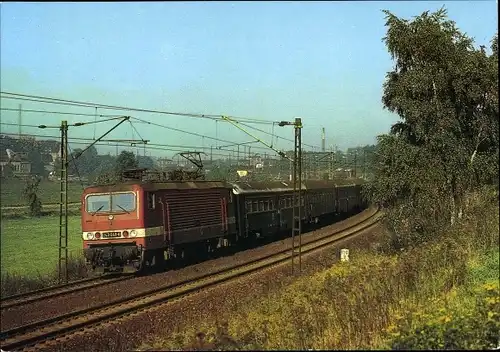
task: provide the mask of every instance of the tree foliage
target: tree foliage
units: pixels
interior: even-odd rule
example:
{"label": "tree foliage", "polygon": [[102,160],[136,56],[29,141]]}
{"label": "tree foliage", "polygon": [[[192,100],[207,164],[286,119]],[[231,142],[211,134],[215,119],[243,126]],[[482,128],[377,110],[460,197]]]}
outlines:
{"label": "tree foliage", "polygon": [[133,169],[138,167],[138,163],[136,157],[133,152],[126,151],[122,151],[118,156],[116,160],[116,164],[115,169],[117,174],[120,174],[124,171],[129,169]]}
{"label": "tree foliage", "polygon": [[83,150],[79,148],[74,149],[74,150],[69,156],[69,160],[68,170],[69,174],[76,175],[84,176],[91,175],[95,169],[99,160],[98,159],[98,154],[97,149],[93,146],[92,146],[86,150],[82,153]]}
{"label": "tree foliage", "polygon": [[26,180],[25,187],[23,191],[24,196],[27,201],[27,205],[29,206],[31,216],[40,216],[42,209],[42,204],[40,198],[38,197],[39,187],[38,189],[41,178],[39,177],[31,177]]}
{"label": "tree foliage", "polygon": [[392,126],[390,133],[379,137],[376,160],[377,166],[376,176],[368,191],[372,200],[382,203],[390,209],[388,219],[400,240],[406,241],[410,233],[422,238],[421,233],[428,234],[445,222],[451,224],[463,214],[468,194],[484,183],[494,183],[498,178],[498,62],[497,35],[492,40],[492,54],[488,55],[484,47],[475,48],[472,39],[460,32],[453,21],[447,19],[445,8],[433,13],[425,12],[411,21],[399,18],[386,10],[387,35],[383,39],[395,64],[394,69],[387,73],[382,100],[385,108],[399,115],[401,120]]}

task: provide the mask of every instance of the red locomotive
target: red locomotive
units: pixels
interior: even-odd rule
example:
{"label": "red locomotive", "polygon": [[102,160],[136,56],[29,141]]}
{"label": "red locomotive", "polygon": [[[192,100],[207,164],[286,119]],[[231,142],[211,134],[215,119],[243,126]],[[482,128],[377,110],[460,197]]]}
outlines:
{"label": "red locomotive", "polygon": [[[205,181],[159,182],[132,181],[113,185],[87,187],[82,197],[82,223],[84,252],[87,263],[94,272],[109,271],[136,271],[149,266],[164,266],[165,256],[169,260],[180,260],[184,258],[205,256],[216,248],[230,246],[238,242],[253,238],[272,235],[281,231],[290,231],[292,227],[293,185],[286,182],[256,182],[234,183]],[[302,185],[302,222],[316,222],[322,217],[336,213],[346,213],[362,205],[360,185],[339,186],[327,181],[304,181]]]}

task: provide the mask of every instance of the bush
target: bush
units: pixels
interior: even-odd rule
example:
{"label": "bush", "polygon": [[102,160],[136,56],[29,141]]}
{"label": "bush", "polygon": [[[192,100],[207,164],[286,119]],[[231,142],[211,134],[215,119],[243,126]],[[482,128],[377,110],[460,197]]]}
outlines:
{"label": "bush", "polygon": [[[2,272],[0,290],[1,297],[4,297],[31,291],[51,286],[58,284],[59,270],[57,265],[53,272],[47,275],[43,275],[40,273],[33,277],[23,275],[13,274],[6,272]],[[71,281],[86,278],[88,275],[83,256],[76,256],[70,255],[68,259],[68,280]]]}
{"label": "bush", "polygon": [[500,303],[498,283],[484,285],[480,290],[475,309],[465,313],[457,314],[443,306],[432,314],[423,314],[413,313],[410,320],[406,317],[398,321],[399,329],[392,332],[392,349],[398,350],[421,349],[466,349],[485,350],[499,347],[500,327]]}

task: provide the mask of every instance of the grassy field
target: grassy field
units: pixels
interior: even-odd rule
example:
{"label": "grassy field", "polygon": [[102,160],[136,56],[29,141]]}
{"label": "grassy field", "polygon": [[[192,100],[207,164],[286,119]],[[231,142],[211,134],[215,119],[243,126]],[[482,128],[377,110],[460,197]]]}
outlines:
{"label": "grassy field", "polygon": [[[23,197],[23,193],[24,183],[19,180],[2,180],[1,184],[0,201],[1,207],[16,206],[22,206],[27,204]],[[60,186],[59,182],[55,182],[44,180],[39,184],[39,196],[43,204],[59,203],[60,199]],[[77,182],[68,183],[68,202],[79,202],[83,191],[82,185]]]}
{"label": "grassy field", "polygon": [[[59,216],[46,216],[46,217],[22,219],[2,219],[0,236],[1,250],[0,266],[2,273],[19,274],[34,277],[39,273],[44,274],[48,273],[54,270],[58,262],[59,224]],[[69,250],[75,254],[78,254],[82,246],[80,216],[70,216],[68,220],[68,244]]]}

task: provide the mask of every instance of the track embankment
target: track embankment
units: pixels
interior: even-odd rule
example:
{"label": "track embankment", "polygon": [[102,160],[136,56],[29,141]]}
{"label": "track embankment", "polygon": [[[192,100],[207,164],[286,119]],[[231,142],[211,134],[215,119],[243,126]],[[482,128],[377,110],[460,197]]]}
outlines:
{"label": "track embankment", "polygon": [[[30,346],[47,347],[63,344],[70,338],[91,334],[95,331],[100,331],[104,326],[132,318],[147,312],[171,305],[177,302],[188,302],[195,297],[238,281],[253,282],[253,277],[265,274],[278,268],[288,266],[290,255],[290,240],[276,242],[268,245],[195,265],[179,270],[158,274],[86,289],[68,295],[53,297],[47,300],[39,300],[23,306],[13,306],[9,309],[2,310],[2,322],[9,321],[6,326],[2,323],[2,349],[17,349]],[[308,265],[306,261],[322,249],[350,238],[357,237],[375,227],[381,214],[372,208],[341,222],[303,235],[302,250],[304,267]]]}

